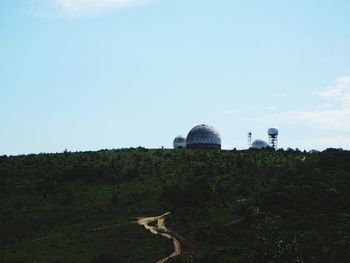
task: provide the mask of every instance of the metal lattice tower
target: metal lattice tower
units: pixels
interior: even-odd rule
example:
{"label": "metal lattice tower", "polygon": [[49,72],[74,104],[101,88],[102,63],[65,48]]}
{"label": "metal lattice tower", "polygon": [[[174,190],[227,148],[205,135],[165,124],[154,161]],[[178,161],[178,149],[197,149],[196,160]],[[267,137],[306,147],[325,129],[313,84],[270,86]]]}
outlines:
{"label": "metal lattice tower", "polygon": [[250,131],[248,134],[248,148],[251,148],[252,144],[252,134]]}
{"label": "metal lattice tower", "polygon": [[278,137],[279,131],[275,128],[271,128],[268,130],[269,142],[270,146],[275,149],[279,148],[278,147]]}

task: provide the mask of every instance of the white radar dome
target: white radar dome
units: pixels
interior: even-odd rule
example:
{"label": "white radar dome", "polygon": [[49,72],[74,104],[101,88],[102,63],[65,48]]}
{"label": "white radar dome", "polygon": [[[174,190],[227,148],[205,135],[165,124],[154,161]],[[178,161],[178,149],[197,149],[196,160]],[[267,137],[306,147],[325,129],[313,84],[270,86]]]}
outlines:
{"label": "white radar dome", "polygon": [[178,136],[174,139],[173,144],[174,149],[179,149],[186,148],[186,138],[184,136],[180,135]]}
{"label": "white radar dome", "polygon": [[268,135],[270,135],[275,136],[279,134],[279,131],[275,128],[270,128],[268,131]]}
{"label": "white radar dome", "polygon": [[204,124],[200,124],[202,125],[195,126],[188,134],[186,139],[187,147],[188,148],[202,148],[221,149],[221,138],[219,132],[212,126]]}
{"label": "white radar dome", "polygon": [[258,139],[256,140],[252,143],[252,144],[251,148],[256,149],[263,149],[269,147],[269,144],[266,142],[262,140]]}

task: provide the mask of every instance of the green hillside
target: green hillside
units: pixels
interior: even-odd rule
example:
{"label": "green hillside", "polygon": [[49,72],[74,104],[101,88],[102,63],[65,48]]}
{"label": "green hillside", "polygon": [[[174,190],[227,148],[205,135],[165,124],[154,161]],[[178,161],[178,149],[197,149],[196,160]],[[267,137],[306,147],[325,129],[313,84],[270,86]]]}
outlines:
{"label": "green hillside", "polygon": [[140,148],[124,150],[34,155],[10,157],[4,156],[0,158],[0,262],[13,263],[26,262],[51,263],[84,262],[91,263],[128,262],[153,263],[171,254],[173,250],[172,242],[163,237],[154,235],[135,223],[136,218],[143,216],[157,216],[168,212],[172,212],[166,219],[166,226],[181,236],[182,255],[168,262],[317,262],[350,262],[350,152],[330,150],[319,153],[309,153],[286,151],[269,151],[148,150]]}

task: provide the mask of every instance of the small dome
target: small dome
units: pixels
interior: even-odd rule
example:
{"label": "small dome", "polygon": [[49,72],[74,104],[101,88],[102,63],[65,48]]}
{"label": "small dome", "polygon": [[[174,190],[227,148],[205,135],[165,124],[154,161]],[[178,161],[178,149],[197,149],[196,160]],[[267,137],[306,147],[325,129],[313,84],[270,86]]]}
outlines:
{"label": "small dome", "polygon": [[203,124],[196,126],[188,133],[186,141],[187,145],[187,148],[208,148],[221,149],[221,138],[219,132],[212,126],[204,124]]}
{"label": "small dome", "polygon": [[180,135],[178,136],[174,139],[173,144],[174,149],[179,149],[186,148],[186,138],[184,136]]}
{"label": "small dome", "polygon": [[270,128],[268,131],[268,135],[274,135],[275,136],[279,134],[279,131],[275,128]]}
{"label": "small dome", "polygon": [[256,140],[252,143],[252,147],[250,148],[259,149],[263,149],[269,147],[269,144],[266,142],[262,140],[258,139]]}

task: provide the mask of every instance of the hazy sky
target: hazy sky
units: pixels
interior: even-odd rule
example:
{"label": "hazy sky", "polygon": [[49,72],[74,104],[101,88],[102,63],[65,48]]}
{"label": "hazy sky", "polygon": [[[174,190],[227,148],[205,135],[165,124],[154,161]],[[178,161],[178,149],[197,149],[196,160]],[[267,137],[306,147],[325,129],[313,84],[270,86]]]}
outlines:
{"label": "hazy sky", "polygon": [[171,147],[173,138],[179,134],[186,135],[193,126],[202,123],[214,125],[221,134],[224,149],[247,147],[247,131],[253,131],[253,138],[267,139],[266,131],[271,125],[280,129],[280,146],[307,149],[322,149],[333,146],[350,149],[350,1],[346,0],[254,0],[220,0],[214,1],[186,0],[2,0],[0,6],[0,154],[14,154],[47,152],[106,149],[126,147]]}

